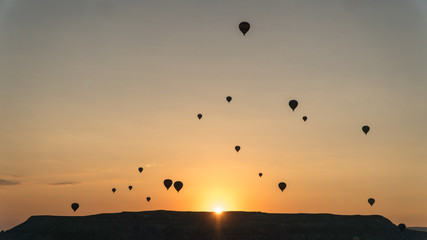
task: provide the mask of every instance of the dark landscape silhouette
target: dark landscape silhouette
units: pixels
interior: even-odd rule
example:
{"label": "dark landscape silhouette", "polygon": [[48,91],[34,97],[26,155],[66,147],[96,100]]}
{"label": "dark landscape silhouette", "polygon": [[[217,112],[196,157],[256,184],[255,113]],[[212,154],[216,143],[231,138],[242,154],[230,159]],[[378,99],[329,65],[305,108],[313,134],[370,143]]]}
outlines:
{"label": "dark landscape silhouette", "polygon": [[326,214],[273,214],[257,212],[225,212],[218,214],[211,212],[144,211],[146,212],[127,212],[86,216],[32,216],[25,222],[5,232],[0,234],[0,240],[22,240],[27,239],[38,240],[59,239],[63,240],[80,239],[92,239],[96,240],[121,239],[131,240],[136,239],[202,239],[206,240],[223,239],[236,240],[245,239],[249,240],[256,239],[283,239],[306,240],[312,239],[325,240],[355,240],[423,240],[427,239],[427,232],[423,232],[406,229],[402,231],[395,225],[387,219],[378,215],[363,216],[359,215],[350,216]]}

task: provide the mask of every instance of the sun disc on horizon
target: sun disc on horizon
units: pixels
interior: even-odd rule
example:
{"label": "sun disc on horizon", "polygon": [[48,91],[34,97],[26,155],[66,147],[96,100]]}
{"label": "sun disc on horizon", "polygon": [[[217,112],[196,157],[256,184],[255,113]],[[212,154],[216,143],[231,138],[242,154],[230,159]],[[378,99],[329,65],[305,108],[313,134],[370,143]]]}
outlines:
{"label": "sun disc on horizon", "polygon": [[215,211],[215,213],[219,215],[222,214],[223,211],[221,207],[216,207],[214,211]]}

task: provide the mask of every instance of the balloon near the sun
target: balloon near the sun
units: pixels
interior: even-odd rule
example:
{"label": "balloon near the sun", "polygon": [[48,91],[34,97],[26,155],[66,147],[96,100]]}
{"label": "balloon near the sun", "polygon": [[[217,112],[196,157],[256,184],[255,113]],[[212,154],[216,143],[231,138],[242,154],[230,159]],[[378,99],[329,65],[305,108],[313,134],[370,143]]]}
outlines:
{"label": "balloon near the sun", "polygon": [[215,211],[216,214],[221,214],[223,211],[221,207],[216,207],[214,211]]}

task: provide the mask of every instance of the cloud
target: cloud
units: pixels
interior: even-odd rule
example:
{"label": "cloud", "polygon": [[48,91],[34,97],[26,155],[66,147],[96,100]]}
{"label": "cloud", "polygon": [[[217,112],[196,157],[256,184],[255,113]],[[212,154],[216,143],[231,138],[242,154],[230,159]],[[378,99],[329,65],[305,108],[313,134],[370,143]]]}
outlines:
{"label": "cloud", "polygon": [[163,166],[165,164],[159,164],[153,163],[155,164],[147,164],[143,166],[146,167],[148,168],[149,167]]}
{"label": "cloud", "polygon": [[0,179],[0,185],[18,185],[22,183],[18,181],[4,179]]}
{"label": "cloud", "polygon": [[71,185],[78,184],[81,182],[57,182],[53,183],[49,183],[49,185]]}

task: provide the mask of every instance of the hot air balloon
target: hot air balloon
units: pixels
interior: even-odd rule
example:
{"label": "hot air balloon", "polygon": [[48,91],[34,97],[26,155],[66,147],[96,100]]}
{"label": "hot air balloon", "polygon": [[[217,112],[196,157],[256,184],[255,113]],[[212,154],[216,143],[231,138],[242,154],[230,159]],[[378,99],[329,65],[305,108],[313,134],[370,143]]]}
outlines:
{"label": "hot air balloon", "polygon": [[303,116],[302,118],[304,122],[307,120],[307,116]]}
{"label": "hot air balloon", "polygon": [[151,199],[151,197],[148,197],[146,199],[148,203]]}
{"label": "hot air balloon", "polygon": [[289,100],[289,105],[292,110],[294,111],[295,109],[298,105],[298,101],[296,100],[291,100],[290,102]]}
{"label": "hot air balloon", "polygon": [[238,146],[235,146],[236,153],[237,152],[239,152],[241,148],[241,147],[237,145]]}
{"label": "hot air balloon", "polygon": [[283,192],[287,185],[285,184],[287,183],[281,182],[278,184],[279,189]]}
{"label": "hot air balloon", "polygon": [[370,198],[369,197],[368,202],[371,206],[375,203],[375,199],[374,198]]}
{"label": "hot air balloon", "polygon": [[144,170],[143,169],[142,167],[139,167],[138,170],[140,173]]}
{"label": "hot air balloon", "polygon": [[131,185],[128,187],[130,189],[128,190],[132,190],[133,187]]}
{"label": "hot air balloon", "polygon": [[259,173],[258,175],[260,176],[258,177],[262,177],[263,173]]}
{"label": "hot air balloon", "polygon": [[398,225],[398,227],[402,232],[406,229],[406,225],[402,223]]}
{"label": "hot air balloon", "polygon": [[366,134],[365,135],[369,132],[370,128],[370,127],[366,125],[362,127],[362,131]]}
{"label": "hot air balloon", "polygon": [[79,208],[79,204],[77,203],[73,203],[72,202],[71,207],[74,212]]}
{"label": "hot air balloon", "polygon": [[199,113],[197,116],[199,120],[203,117],[203,115]]}
{"label": "hot air balloon", "polygon": [[168,190],[172,185],[173,181],[170,179],[165,179],[163,183],[164,183],[164,185],[167,189]]}
{"label": "hot air balloon", "polygon": [[112,188],[112,192],[115,193],[116,192],[116,188]]}
{"label": "hot air balloon", "polygon": [[174,187],[177,191],[178,192],[182,189],[183,185],[184,184],[180,181],[177,181],[174,183]]}
{"label": "hot air balloon", "polygon": [[226,99],[228,103],[231,102],[232,98],[231,96],[227,96]]}
{"label": "hot air balloon", "polygon": [[243,34],[245,37],[245,35],[249,30],[250,28],[250,24],[247,22],[242,22],[239,24],[239,28],[240,30]]}

